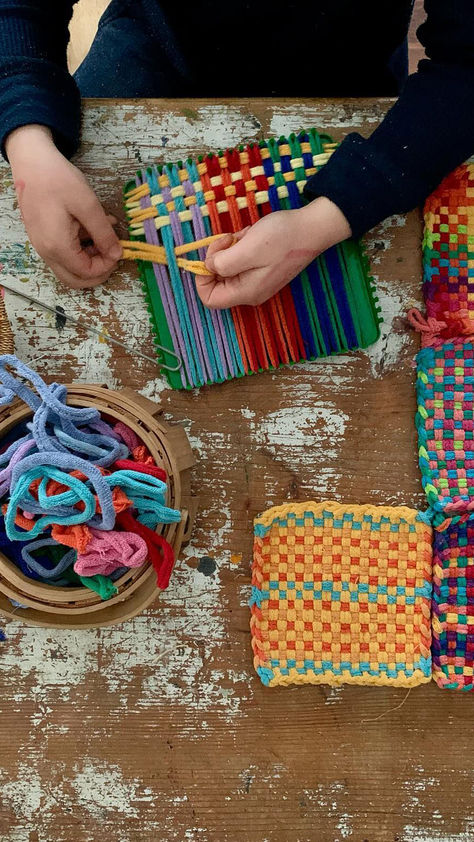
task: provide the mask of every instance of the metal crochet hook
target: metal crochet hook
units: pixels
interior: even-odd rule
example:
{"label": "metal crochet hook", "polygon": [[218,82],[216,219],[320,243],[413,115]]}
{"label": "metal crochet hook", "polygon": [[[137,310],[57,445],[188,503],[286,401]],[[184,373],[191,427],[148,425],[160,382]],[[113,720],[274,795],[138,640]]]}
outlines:
{"label": "metal crochet hook", "polygon": [[112,344],[118,346],[135,355],[143,358],[153,363],[163,369],[173,372],[179,371],[182,365],[182,360],[176,353],[158,344],[157,343],[156,348],[175,358],[178,362],[177,367],[172,367],[160,362],[155,358],[149,356],[137,350],[104,332],[79,320],[57,308],[50,305],[0,281],[0,286],[17,296],[39,307],[72,323],[88,332],[92,333]]}

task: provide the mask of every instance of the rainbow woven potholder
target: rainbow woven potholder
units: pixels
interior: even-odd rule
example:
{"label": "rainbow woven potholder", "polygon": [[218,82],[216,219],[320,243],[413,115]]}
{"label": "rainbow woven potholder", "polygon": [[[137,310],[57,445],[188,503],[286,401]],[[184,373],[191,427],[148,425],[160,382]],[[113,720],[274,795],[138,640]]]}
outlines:
{"label": "rainbow woven potholder", "polygon": [[424,214],[425,223],[423,256],[424,270],[424,293],[427,316],[442,321],[474,316],[474,163],[469,163],[459,167],[447,177],[425,203]]}
{"label": "rainbow woven potholder", "polygon": [[422,483],[437,526],[446,516],[472,508],[474,503],[474,343],[461,341],[443,344],[438,347],[425,347],[417,354],[417,405],[416,422],[419,440],[419,462],[422,475]]}
{"label": "rainbow woven potholder", "polygon": [[411,687],[431,679],[430,622],[432,531],[424,515],[406,507],[381,507],[339,504],[327,501],[290,504],[270,509],[255,520],[254,556],[252,569],[251,628],[255,668],[263,683],[270,686],[308,683],[393,685]]}
{"label": "rainbow woven potholder", "polygon": [[474,517],[470,516],[467,520],[454,520],[442,530],[434,532],[433,567],[432,640],[433,677],[441,688],[449,689],[474,690]]}
{"label": "rainbow woven potholder", "polygon": [[[268,302],[256,307],[242,306],[226,310],[211,310],[203,306],[197,294],[193,273],[178,265],[175,248],[222,233],[238,231],[274,211],[300,208],[306,201],[302,193],[306,182],[327,160],[334,148],[331,138],[312,130],[284,137],[260,141],[164,166],[152,166],[138,171],[135,179],[125,185],[125,205],[131,239],[165,247],[167,265],[138,260],[160,364],[175,367],[176,355],[183,361],[180,370],[164,372],[173,388],[188,388],[216,383],[284,365],[368,346],[378,338],[381,318],[367,264],[359,242],[351,240],[329,249]],[[188,258],[204,260],[205,248],[189,252]]]}

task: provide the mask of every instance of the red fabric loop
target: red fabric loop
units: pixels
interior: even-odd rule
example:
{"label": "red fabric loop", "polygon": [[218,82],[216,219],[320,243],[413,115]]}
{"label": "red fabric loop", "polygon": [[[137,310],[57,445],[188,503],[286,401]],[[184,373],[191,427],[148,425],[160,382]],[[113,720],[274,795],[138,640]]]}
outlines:
{"label": "red fabric loop", "polygon": [[128,510],[117,514],[117,522],[123,530],[134,532],[142,537],[147,544],[149,560],[151,561],[157,575],[157,585],[162,591],[168,587],[175,560],[173,549],[169,543],[164,538],[136,520]]}

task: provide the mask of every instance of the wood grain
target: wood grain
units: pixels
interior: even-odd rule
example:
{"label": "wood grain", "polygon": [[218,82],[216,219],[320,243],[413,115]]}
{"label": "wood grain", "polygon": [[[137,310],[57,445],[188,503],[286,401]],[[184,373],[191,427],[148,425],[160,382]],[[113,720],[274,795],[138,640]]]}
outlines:
{"label": "wood grain", "polygon": [[[7,294],[6,304],[15,332],[17,353],[47,378],[128,386],[163,404],[165,416],[186,425],[197,459],[192,486],[202,499],[194,534],[170,587],[151,610],[120,627],[86,631],[27,629],[19,622],[6,622],[0,683],[2,737],[0,838],[6,842],[136,842],[365,842],[468,842],[474,838],[472,811],[473,770],[469,759],[472,698],[426,686],[411,691],[347,687],[263,688],[252,669],[248,606],[253,516],[267,507],[288,500],[321,499],[423,506],[414,432],[414,358],[418,339],[406,328],[405,311],[421,300],[421,220],[418,212],[385,221],[366,240],[385,318],[381,340],[369,350],[191,392],[171,392],[152,365],[64,325]],[[77,160],[109,210],[123,220],[121,186],[143,162],[175,160],[185,155],[313,125],[339,138],[354,129],[368,135],[389,107],[391,101],[199,101],[90,102],[86,104],[83,148]],[[153,349],[135,265],[123,265],[107,285],[91,293],[62,290],[25,240],[7,167],[0,166],[1,261],[6,280],[109,331],[148,354]]]}

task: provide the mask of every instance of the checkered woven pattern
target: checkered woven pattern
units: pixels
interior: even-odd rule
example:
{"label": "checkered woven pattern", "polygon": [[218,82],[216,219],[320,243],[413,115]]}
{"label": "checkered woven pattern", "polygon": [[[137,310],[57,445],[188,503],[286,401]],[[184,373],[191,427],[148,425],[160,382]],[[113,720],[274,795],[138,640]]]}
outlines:
{"label": "checkered woven pattern", "polygon": [[472,690],[474,686],[473,678],[474,672],[474,518],[470,517],[467,521],[452,523],[442,531],[435,532],[433,558],[432,648],[433,676],[440,687],[449,689]]}
{"label": "checkered woven pattern", "polygon": [[422,349],[417,356],[417,408],[416,421],[419,438],[419,460],[424,488],[438,526],[445,516],[464,511],[474,506],[474,423],[473,408],[474,368],[474,345],[469,342],[456,342]]}
{"label": "checkered woven pattern", "polygon": [[460,167],[447,177],[438,188],[428,199],[425,205],[424,266],[424,292],[427,316],[443,321],[452,316],[457,319],[465,317],[473,318],[474,314],[474,164],[467,164]]}
{"label": "checkered woven pattern", "polygon": [[346,683],[412,686],[429,681],[431,676],[430,640],[430,602],[431,596],[432,532],[422,515],[406,507],[345,506],[330,502],[316,503],[310,502],[287,505],[271,509],[255,520],[254,558],[252,571],[251,628],[255,667],[263,683],[270,686],[309,683]]}
{"label": "checkered woven pattern", "polygon": [[267,140],[163,166],[151,166],[139,171],[135,180],[126,185],[125,204],[131,238],[164,250],[166,266],[146,262],[143,251],[139,266],[161,362],[171,366],[176,363],[165,353],[168,348],[183,361],[179,372],[166,372],[170,385],[176,388],[191,388],[307,360],[366,346],[375,341],[379,335],[380,309],[373,294],[373,283],[360,244],[350,240],[327,250],[270,300],[257,307],[235,307],[228,310],[211,310],[203,307],[196,290],[191,261],[179,262],[175,251],[187,244],[202,243],[192,254],[202,262],[206,253],[203,243],[210,236],[239,231],[275,211],[297,209],[305,204],[303,190],[307,180],[327,161],[335,146],[330,138],[313,130]]}

